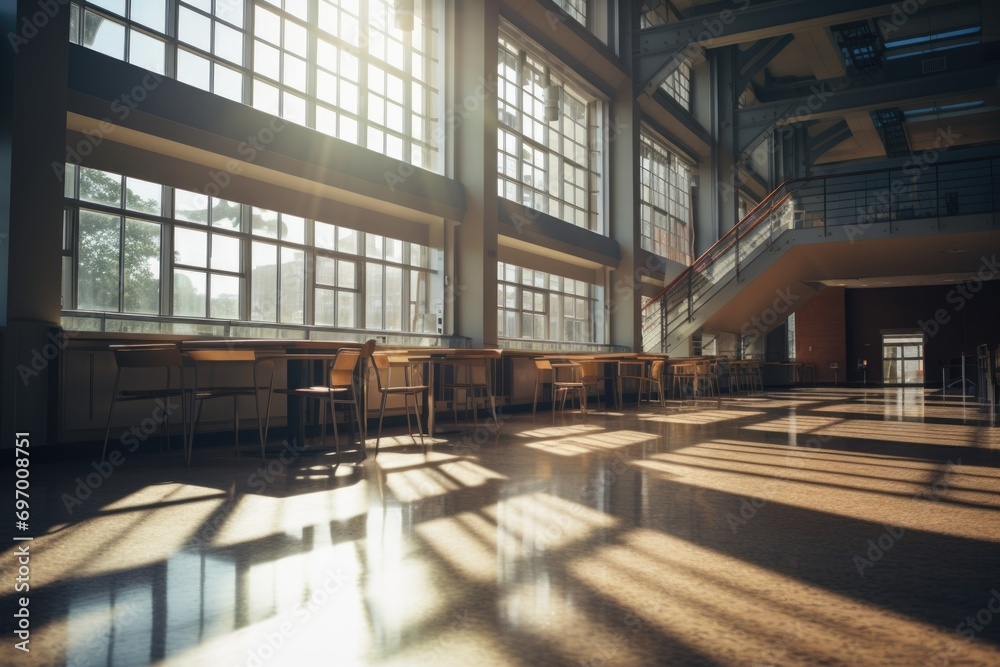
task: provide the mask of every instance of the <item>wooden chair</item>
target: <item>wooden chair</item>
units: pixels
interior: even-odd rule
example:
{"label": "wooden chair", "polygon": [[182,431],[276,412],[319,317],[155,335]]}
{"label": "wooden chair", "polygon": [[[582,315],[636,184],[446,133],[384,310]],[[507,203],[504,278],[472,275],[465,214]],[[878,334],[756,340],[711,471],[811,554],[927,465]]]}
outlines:
{"label": "wooden chair", "polygon": [[[145,345],[112,346],[117,368],[116,377],[107,419],[106,432],[102,449],[101,461],[105,461],[115,405],[120,401],[148,401],[163,400],[163,417],[160,425],[162,434],[166,433],[169,449],[169,429],[170,399],[178,399],[181,407],[182,423],[182,444],[185,439],[187,424],[186,400],[183,371],[183,359],[180,351],[174,344],[151,344]],[[141,375],[148,379],[144,388],[122,389],[122,381],[125,374],[130,376],[128,384],[136,377]],[[148,382],[156,376],[156,371],[162,372],[162,381]],[[173,383],[174,370],[178,379],[177,386]]]}
{"label": "wooden chair", "polygon": [[[391,355],[387,352],[377,352],[371,355],[377,381],[377,387],[381,396],[377,437],[376,442],[376,456],[378,452],[386,403],[389,396],[400,395],[404,397],[408,433],[413,439],[413,433],[410,427],[409,398],[413,398],[421,446],[423,442],[423,428],[420,417],[418,395],[429,391],[428,385],[415,385],[410,383],[412,366],[410,360],[404,355]],[[393,368],[402,370],[404,377],[402,385],[393,384]]]}
{"label": "wooden chair", "polygon": [[370,341],[362,348],[346,348],[339,350],[333,358],[326,362],[324,375],[326,381],[324,385],[296,388],[279,389],[278,393],[310,399],[318,401],[321,407],[321,444],[325,447],[327,413],[329,412],[334,432],[336,453],[340,454],[339,434],[337,424],[336,405],[341,404],[349,406],[348,417],[355,420],[360,441],[360,460],[365,458],[364,432],[359,404],[359,391],[356,380],[356,371],[362,358],[369,357],[375,345],[375,341]]}
{"label": "wooden chair", "polygon": [[441,383],[442,390],[451,390],[454,421],[458,422],[458,391],[464,392],[464,411],[468,412],[471,403],[474,424],[478,425],[478,418],[479,402],[482,401],[484,407],[489,407],[493,416],[495,426],[499,428],[491,377],[489,358],[463,358],[460,352],[448,362],[454,371],[451,381]]}
{"label": "wooden chair", "polygon": [[[195,384],[192,393],[192,409],[193,417],[188,440],[187,462],[190,466],[193,453],[193,442],[204,402],[208,400],[231,398],[233,402],[233,420],[235,449],[237,456],[240,452],[239,441],[239,399],[246,397],[253,398],[254,413],[258,423],[261,457],[265,459],[265,430],[259,405],[259,394],[264,391],[270,397],[273,387],[273,361],[269,361],[266,357],[258,358],[257,351],[238,349],[204,349],[186,351],[187,357],[194,362],[195,372]],[[232,384],[219,384],[204,379],[206,374],[214,376],[216,372],[229,373],[238,373],[241,366],[252,373],[252,381]],[[257,377],[258,366],[271,364],[270,376],[267,385],[258,384]]]}
{"label": "wooden chair", "polygon": [[661,407],[665,407],[664,376],[665,361],[661,359],[646,360],[641,359],[633,361],[622,362],[621,367],[635,369],[619,373],[619,383],[629,379],[638,381],[637,408],[642,402],[643,387],[647,389],[647,400],[650,400],[652,386],[656,387],[658,391],[658,397]]}
{"label": "wooden chair", "polygon": [[[561,401],[560,409],[564,409],[566,399],[570,391],[576,391],[581,401],[582,413],[586,415],[587,396],[586,385],[580,377],[580,365],[573,362],[568,362],[553,364],[550,359],[534,359],[536,370],[536,377],[533,406],[533,417],[536,413],[538,392],[542,384],[550,384],[552,388],[552,411],[554,420],[556,409],[556,403]],[[558,369],[571,369],[574,376],[572,380],[559,380],[557,376]],[[546,382],[542,376],[548,372],[551,379]]]}
{"label": "wooden chair", "polygon": [[599,362],[591,360],[578,361],[580,368],[581,380],[588,389],[592,387],[597,398],[598,409],[601,410],[602,401],[604,377],[600,373],[600,366]]}

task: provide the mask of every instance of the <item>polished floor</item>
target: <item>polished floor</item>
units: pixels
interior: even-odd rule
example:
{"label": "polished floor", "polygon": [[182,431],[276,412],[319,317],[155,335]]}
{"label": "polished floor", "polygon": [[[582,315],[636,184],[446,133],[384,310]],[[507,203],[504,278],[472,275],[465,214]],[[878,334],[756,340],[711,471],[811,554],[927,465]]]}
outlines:
{"label": "polished floor", "polygon": [[933,667],[1000,664],[1000,432],[987,409],[927,390],[807,388],[732,399],[678,402],[603,412],[505,416],[499,433],[465,426],[420,448],[405,434],[383,439],[381,452],[361,463],[336,463],[318,451],[287,448],[268,463],[222,451],[198,454],[189,470],[178,455],[138,450],[104,479],[88,459],[32,467],[31,654],[14,651],[9,610],[16,609],[14,548],[5,549],[0,567],[4,636],[0,664],[94,666],[429,665],[680,665],[888,665]]}

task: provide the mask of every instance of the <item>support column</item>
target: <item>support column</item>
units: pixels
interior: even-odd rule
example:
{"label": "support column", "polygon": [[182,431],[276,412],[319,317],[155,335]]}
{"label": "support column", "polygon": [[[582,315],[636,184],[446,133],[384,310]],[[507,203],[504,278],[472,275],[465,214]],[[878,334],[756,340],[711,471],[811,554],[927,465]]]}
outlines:
{"label": "support column", "polygon": [[467,200],[466,217],[456,229],[455,275],[449,278],[445,293],[454,297],[456,334],[470,337],[474,346],[495,346],[497,342],[496,276],[498,217],[497,172],[497,80],[499,9],[498,0],[485,0],[481,2],[457,2],[452,4],[454,12],[455,51],[452,55],[455,87],[453,110],[445,119],[446,132],[453,133],[455,144],[455,176],[465,185]]}
{"label": "support column", "polygon": [[0,77],[0,212],[0,406],[0,448],[14,446],[14,432],[30,432],[32,443],[43,444],[54,439],[57,411],[55,379],[62,347],[50,335],[60,322],[63,183],[52,168],[66,159],[66,135],[69,4],[21,0],[4,2],[0,8],[0,33],[3,37],[2,73]]}
{"label": "support column", "polygon": [[729,46],[717,50],[713,57],[715,77],[718,132],[712,158],[718,181],[718,215],[717,238],[721,236],[738,222],[738,205],[739,174],[736,168],[736,116],[737,100],[741,91],[735,90],[738,74],[736,59],[736,46]]}
{"label": "support column", "polygon": [[628,80],[616,92],[616,98],[612,107],[612,123],[605,124],[615,128],[607,143],[609,162],[608,184],[611,194],[608,214],[609,236],[618,243],[621,255],[620,265],[612,272],[611,281],[612,288],[607,302],[610,325],[610,344],[624,346],[636,351],[641,350],[641,277],[649,273],[649,268],[637,265],[636,252],[641,246],[641,230],[638,205],[640,194],[639,156],[641,115],[639,105],[632,95],[632,82]]}

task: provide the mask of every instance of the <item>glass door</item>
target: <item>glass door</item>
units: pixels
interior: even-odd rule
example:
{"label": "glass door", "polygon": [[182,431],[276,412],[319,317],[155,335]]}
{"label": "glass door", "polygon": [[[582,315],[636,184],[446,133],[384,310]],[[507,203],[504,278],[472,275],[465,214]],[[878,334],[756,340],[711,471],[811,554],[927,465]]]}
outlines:
{"label": "glass door", "polygon": [[884,334],[882,346],[883,354],[883,384],[890,385],[922,385],[924,381],[923,332],[898,334]]}

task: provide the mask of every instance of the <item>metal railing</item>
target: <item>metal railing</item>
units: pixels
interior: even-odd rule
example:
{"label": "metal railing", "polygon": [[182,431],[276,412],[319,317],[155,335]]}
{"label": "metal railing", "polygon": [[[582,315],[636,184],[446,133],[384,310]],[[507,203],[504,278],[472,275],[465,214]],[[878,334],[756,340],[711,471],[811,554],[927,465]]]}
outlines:
{"label": "metal railing", "polygon": [[665,352],[669,335],[681,325],[690,322],[716,291],[733,279],[760,255],[768,250],[785,231],[796,229],[823,228],[824,236],[830,227],[858,226],[859,233],[876,223],[905,223],[910,220],[1000,211],[1000,158],[991,157],[936,164],[921,163],[915,158],[901,168],[869,171],[792,180],[781,184],[672,282],[643,307],[642,342],[644,351]]}

